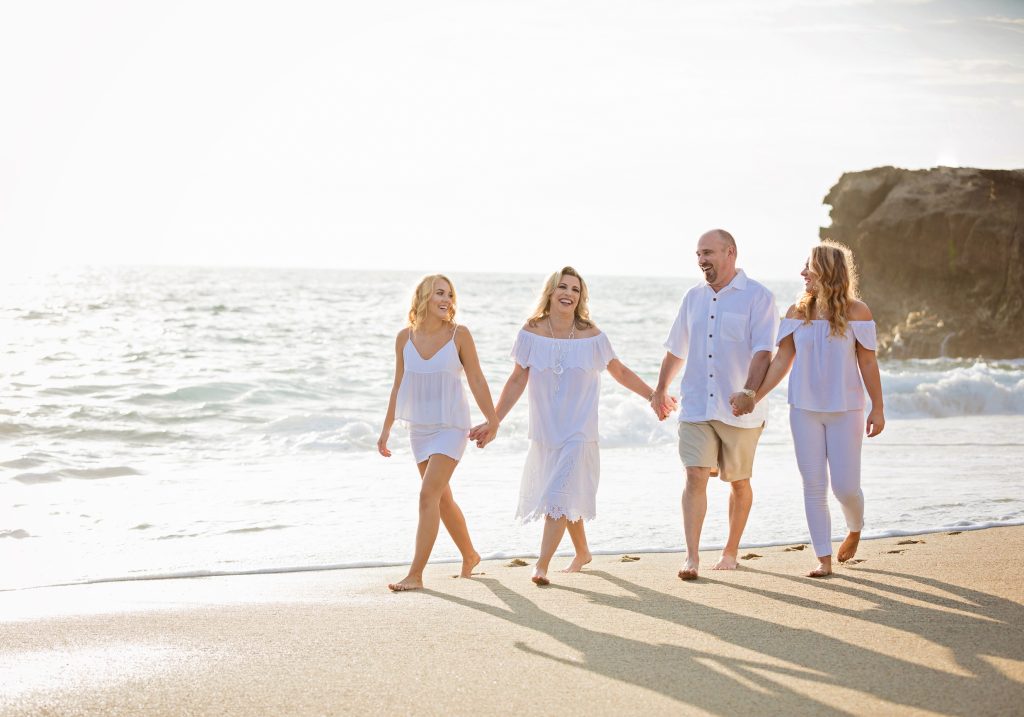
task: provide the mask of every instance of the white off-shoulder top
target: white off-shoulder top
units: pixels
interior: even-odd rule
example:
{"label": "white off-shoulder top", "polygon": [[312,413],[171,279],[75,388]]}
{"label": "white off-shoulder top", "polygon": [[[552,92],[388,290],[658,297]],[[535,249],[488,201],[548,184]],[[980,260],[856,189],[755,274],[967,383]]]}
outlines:
{"label": "white off-shoulder top", "polygon": [[572,440],[590,442],[598,441],[598,402],[600,391],[600,373],[617,357],[606,335],[602,332],[592,337],[577,339],[555,339],[520,330],[510,354],[517,364],[530,370],[528,389],[530,417],[529,422],[529,438],[546,446],[557,446]]}
{"label": "white off-shoulder top", "polygon": [[875,321],[848,321],[846,337],[832,336],[829,320],[816,320],[806,323],[801,319],[786,318],[781,321],[777,344],[792,333],[796,350],[788,387],[788,403],[803,410],[827,412],[858,410],[865,408],[865,391],[856,358],[856,343],[874,352],[877,348]]}
{"label": "white off-shoulder top", "polygon": [[396,419],[412,425],[466,429],[471,428],[469,403],[462,382],[463,368],[452,333],[452,338],[436,353],[428,359],[423,359],[409,337],[403,349],[404,371],[396,400]]}

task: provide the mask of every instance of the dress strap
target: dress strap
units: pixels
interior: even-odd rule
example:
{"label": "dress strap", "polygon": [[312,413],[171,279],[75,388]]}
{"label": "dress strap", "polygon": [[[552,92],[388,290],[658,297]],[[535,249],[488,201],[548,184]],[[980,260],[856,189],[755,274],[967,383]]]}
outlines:
{"label": "dress strap", "polygon": [[451,340],[454,340],[457,331],[460,326],[456,322],[452,335]]}

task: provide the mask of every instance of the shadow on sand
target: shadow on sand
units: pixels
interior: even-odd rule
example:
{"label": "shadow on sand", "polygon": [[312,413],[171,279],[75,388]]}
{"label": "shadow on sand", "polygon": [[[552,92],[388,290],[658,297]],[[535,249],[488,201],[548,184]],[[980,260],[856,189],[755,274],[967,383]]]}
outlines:
{"label": "shadow on sand", "polygon": [[[615,595],[560,584],[548,588],[574,593],[605,609],[626,611],[664,622],[666,638],[681,627],[708,635],[709,648],[718,640],[741,649],[727,649],[732,656],[669,644],[656,644],[598,631],[542,610],[536,603],[492,578],[478,578],[508,609],[438,592],[436,597],[551,636],[582,655],[579,661],[562,659],[519,642],[514,646],[527,653],[651,690],[681,703],[722,715],[755,709],[757,714],[808,714],[837,715],[866,710],[840,700],[834,686],[879,698],[910,711],[924,710],[947,715],[1018,714],[1024,699],[1024,686],[1001,673],[985,656],[1024,661],[1024,610],[1020,604],[989,594],[927,578],[862,568],[815,585],[843,596],[852,596],[871,604],[871,609],[851,610],[801,596],[715,580],[704,581],[737,591],[737,599],[763,603],[766,616],[776,601],[810,612],[806,627],[796,628],[689,600],[684,597],[647,588],[597,569],[584,574],[606,581],[627,594]],[[965,674],[959,675],[861,647],[829,635],[829,621],[838,615],[917,635],[948,651]],[[801,692],[789,687],[794,681],[803,683]],[[802,578],[772,575],[804,583]],[[937,589],[956,598],[935,595]]]}

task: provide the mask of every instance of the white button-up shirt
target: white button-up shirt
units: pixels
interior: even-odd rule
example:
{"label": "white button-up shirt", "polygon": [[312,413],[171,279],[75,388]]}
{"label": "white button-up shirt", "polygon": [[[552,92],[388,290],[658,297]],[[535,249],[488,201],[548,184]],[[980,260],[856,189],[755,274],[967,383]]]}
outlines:
{"label": "white button-up shirt", "polygon": [[680,388],[681,400],[680,421],[693,422],[716,420],[742,428],[760,427],[765,423],[768,412],[767,399],[758,402],[752,413],[738,417],[733,415],[729,400],[731,394],[744,388],[753,355],[760,351],[773,351],[780,318],[772,293],[761,284],[748,278],[740,269],[731,282],[716,293],[706,282],[689,289],[682,302],[676,320],[664,345],[667,350],[685,362]]}

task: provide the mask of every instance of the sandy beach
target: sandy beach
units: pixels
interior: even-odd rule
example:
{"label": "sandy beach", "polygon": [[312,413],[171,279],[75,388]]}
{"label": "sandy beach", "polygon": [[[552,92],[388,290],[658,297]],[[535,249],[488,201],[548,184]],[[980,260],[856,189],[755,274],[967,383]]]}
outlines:
{"label": "sandy beach", "polygon": [[817,581],[800,576],[813,562],[809,549],[759,548],[735,573],[705,571],[696,583],[677,580],[678,554],[642,554],[634,561],[599,555],[583,574],[555,576],[553,585],[541,589],[529,582],[530,568],[489,561],[474,580],[452,579],[453,565],[430,565],[427,591],[395,595],[384,584],[402,575],[401,567],[282,574],[125,582],[0,592],[0,715],[549,714],[569,709],[585,714],[883,714],[1018,715],[1024,700],[1024,586],[1016,558],[1024,548],[1024,526],[863,542],[856,565],[840,567],[832,578]]}

